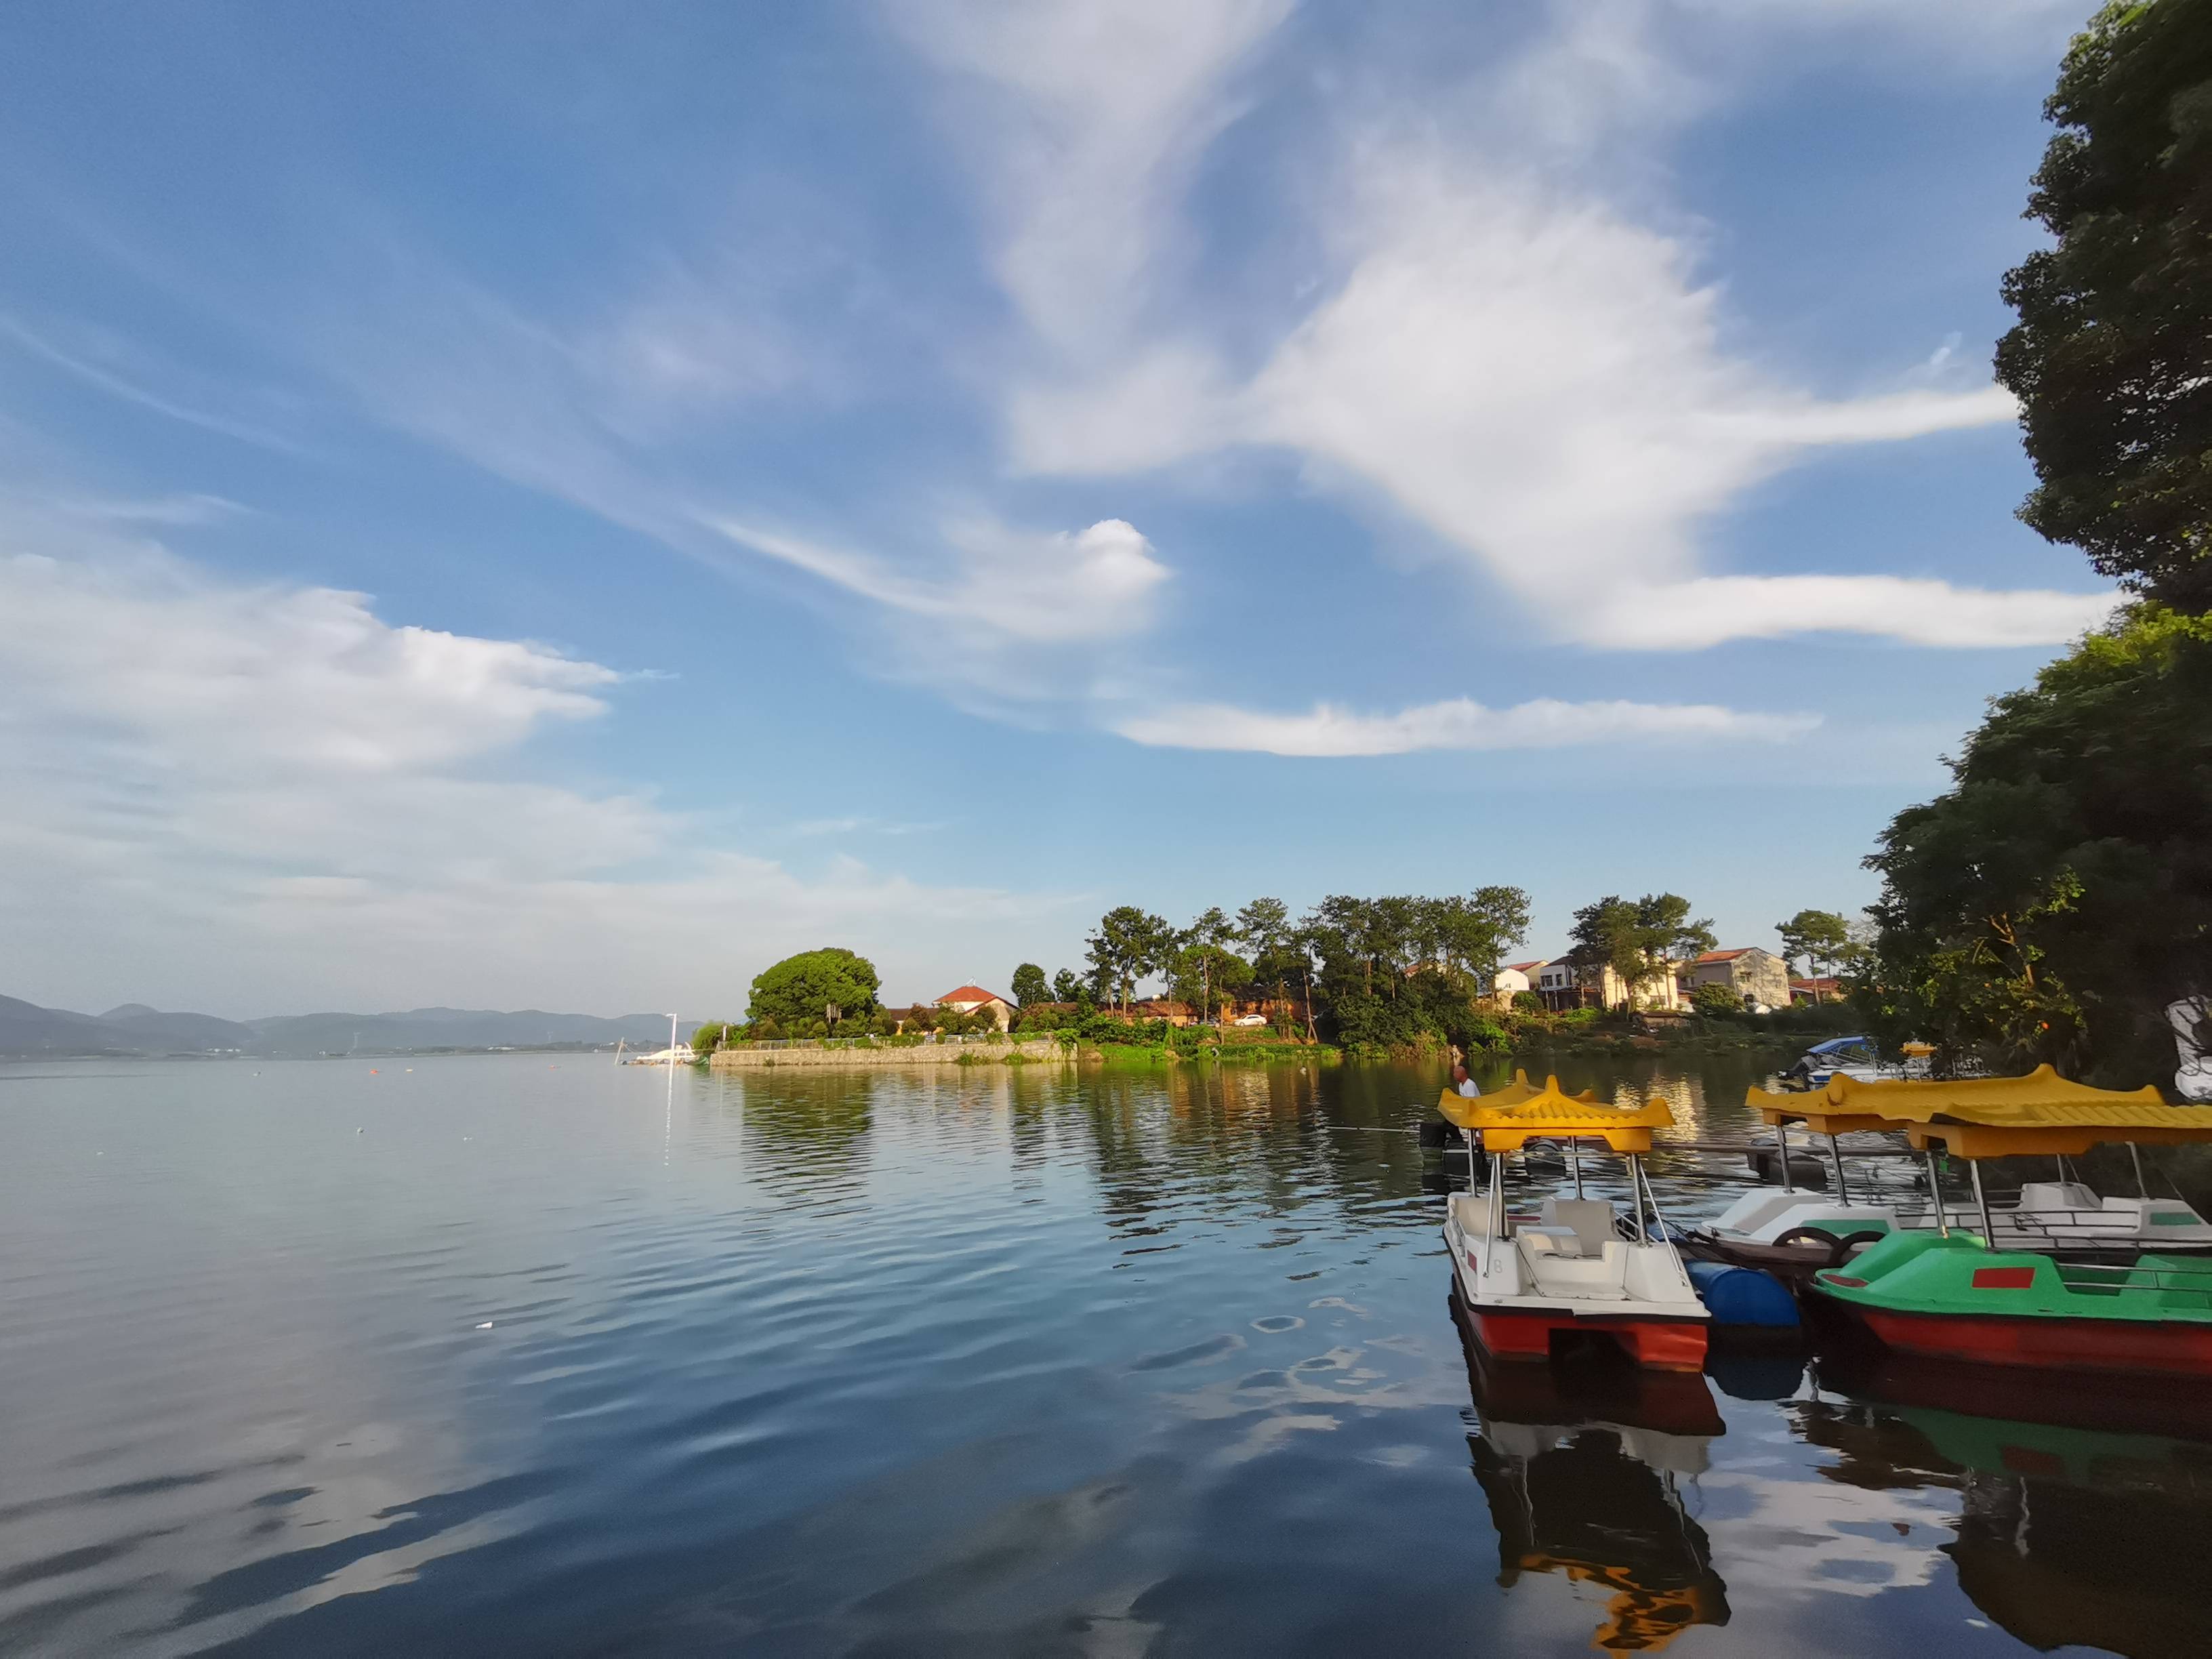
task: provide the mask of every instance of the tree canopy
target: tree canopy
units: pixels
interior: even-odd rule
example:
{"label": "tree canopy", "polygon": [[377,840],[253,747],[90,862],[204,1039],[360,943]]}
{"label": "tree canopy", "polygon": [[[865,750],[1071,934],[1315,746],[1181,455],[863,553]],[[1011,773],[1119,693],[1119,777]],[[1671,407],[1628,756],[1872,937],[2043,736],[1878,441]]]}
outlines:
{"label": "tree canopy", "polygon": [[1645,895],[1632,902],[1619,896],[1608,896],[1574,911],[1568,958],[1578,969],[1595,973],[1610,967],[1632,994],[1661,976],[1672,965],[1714,947],[1716,941],[1709,919],[1692,920],[1689,902],[1676,894]]}
{"label": "tree canopy", "polygon": [[2042,1061],[2136,1085],[2172,1062],[2163,1006],[2212,984],[2212,620],[2145,605],[2135,608],[2041,672],[2033,687],[2001,697],[1952,766],[1955,787],[1936,799],[1898,813],[1867,862],[1885,881],[1875,916],[1876,982],[1861,994],[1893,1036],[1922,1036],[1947,1049],[2010,1065]]}
{"label": "tree canopy", "polygon": [[1832,973],[1840,964],[1852,958],[1856,949],[1847,919],[1839,914],[1808,908],[1802,910],[1787,921],[1777,925],[1785,963],[1802,958],[1806,962],[1808,978],[1823,977],[1820,969],[1825,966]]}
{"label": "tree canopy", "polygon": [[878,1008],[878,976],[873,963],[848,950],[833,947],[798,953],[772,965],[752,981],[747,1018],[750,1023],[770,1018],[783,1027],[823,1019],[833,1030],[842,1019],[872,1014]]}
{"label": "tree canopy", "polygon": [[1018,1005],[1024,1006],[1051,1000],[1051,990],[1042,967],[1035,963],[1023,963],[1013,970],[1009,992]]}
{"label": "tree canopy", "polygon": [[2054,234],[2056,246],[2032,253],[2005,277],[2003,292],[2019,319],[1996,349],[1996,377],[2021,399],[2025,445],[2039,477],[2020,516],[2048,538],[2081,547],[2097,569],[2168,603],[2198,611],[2212,606],[2212,9],[2199,0],[2118,0],[2100,12],[2070,48],[2045,113],[2057,127],[2034,179],[2027,213]]}

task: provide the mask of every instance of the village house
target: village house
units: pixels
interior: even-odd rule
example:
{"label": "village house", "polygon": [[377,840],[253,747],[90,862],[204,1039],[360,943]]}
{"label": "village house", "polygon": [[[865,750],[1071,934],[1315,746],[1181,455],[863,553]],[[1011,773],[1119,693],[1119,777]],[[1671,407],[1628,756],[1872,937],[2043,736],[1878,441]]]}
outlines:
{"label": "village house", "polygon": [[1839,1000],[1844,994],[1844,988],[1839,977],[1822,975],[1809,978],[1792,977],[1790,981],[1790,1000],[1794,1003],[1832,1002]]}
{"label": "village house", "polygon": [[938,1009],[956,1012],[965,1017],[982,1012],[1002,1030],[1008,1029],[1012,1023],[1013,1009],[1010,1000],[971,984],[960,987],[935,1000],[932,1006]]}
{"label": "village house", "polygon": [[[1550,1011],[1556,1012],[1589,1006],[1615,1010],[1632,1002],[1631,988],[1610,963],[1602,965],[1593,974],[1581,969],[1564,958],[1536,963],[1536,991]],[[1685,1006],[1685,996],[1671,966],[1633,987],[1634,1006],[1650,1012],[1674,1012]]]}
{"label": "village house", "polygon": [[1497,971],[1492,980],[1492,1000],[1500,1009],[1510,1009],[1516,994],[1537,992],[1537,975],[1548,963],[1545,958],[1505,965]]}
{"label": "village house", "polygon": [[1705,951],[1689,964],[1686,975],[1691,990],[1707,985],[1721,985],[1737,995],[1747,1006],[1786,1007],[1791,1000],[1790,980],[1786,963],[1779,957],[1757,946]]}

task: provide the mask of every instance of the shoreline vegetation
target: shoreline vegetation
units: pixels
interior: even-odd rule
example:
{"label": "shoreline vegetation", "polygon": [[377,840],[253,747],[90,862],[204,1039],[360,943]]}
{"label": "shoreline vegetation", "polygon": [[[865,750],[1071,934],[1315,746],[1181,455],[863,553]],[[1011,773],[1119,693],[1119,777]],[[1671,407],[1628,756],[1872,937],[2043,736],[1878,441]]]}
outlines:
{"label": "shoreline vegetation", "polygon": [[[1856,1028],[1855,1011],[1840,1001],[1753,1012],[1742,995],[1722,987],[1702,987],[1686,1006],[1649,988],[1674,987],[1686,963],[1714,943],[1710,927],[1676,894],[1604,898],[1576,912],[1571,957],[1585,983],[1628,986],[1632,1000],[1614,1007],[1552,1007],[1534,994],[1500,994],[1498,971],[1528,931],[1528,896],[1518,889],[1490,885],[1464,896],[1327,896],[1301,918],[1275,898],[1254,899],[1232,915],[1216,906],[1182,927],[1132,905],[1109,909],[1086,939],[1086,972],[1018,964],[1005,996],[970,984],[927,1005],[885,1006],[873,963],[843,947],[804,951],[773,964],[753,981],[744,1020],[700,1025],[690,1040],[696,1059],[727,1069],[792,1066],[1211,1060],[1242,1064],[1433,1060],[1568,1053],[1717,1052],[1797,1047]],[[1160,998],[1138,996],[1139,981],[1160,985]]]}

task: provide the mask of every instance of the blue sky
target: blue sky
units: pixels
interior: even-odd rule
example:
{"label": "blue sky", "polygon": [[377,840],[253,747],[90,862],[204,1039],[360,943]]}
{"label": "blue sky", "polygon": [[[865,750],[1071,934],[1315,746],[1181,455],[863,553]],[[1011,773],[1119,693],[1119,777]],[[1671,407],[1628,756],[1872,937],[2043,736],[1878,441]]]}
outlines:
{"label": "blue sky", "polygon": [[1805,905],[1852,909],[1873,895],[1859,860],[1891,812],[1942,786],[1942,753],[2111,602],[2085,564],[2014,521],[2030,476],[1988,363],[2054,64],[2081,6],[2026,0],[1670,0],[1351,8],[1249,0],[1011,9],[903,0],[811,7],[151,4],[15,9],[0,28],[0,776],[8,994],[77,1007],[132,1000],[234,1014],[428,1003],[735,1012],[752,973],[789,949],[841,942],[875,957],[898,998],[1078,963],[1088,922],[1122,901],[1183,918],[1212,902],[1521,884],[1537,902],[1531,955],[1559,949],[1572,906],[1607,892],[1682,891],[1736,945]]}

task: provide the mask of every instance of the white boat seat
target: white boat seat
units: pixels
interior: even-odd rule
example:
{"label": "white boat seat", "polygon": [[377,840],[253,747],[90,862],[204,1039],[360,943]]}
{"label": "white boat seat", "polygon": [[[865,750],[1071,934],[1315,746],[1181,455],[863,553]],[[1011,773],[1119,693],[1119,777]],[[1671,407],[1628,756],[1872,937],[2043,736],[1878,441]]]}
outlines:
{"label": "white boat seat", "polygon": [[1516,1236],[1528,1242],[1532,1250],[1544,1250],[1565,1256],[1582,1256],[1584,1253],[1580,1237],[1571,1226],[1534,1224],[1520,1227],[1516,1231]]}
{"label": "white boat seat", "polygon": [[1608,1200],[1547,1198],[1543,1201],[1540,1212],[1540,1225],[1571,1229],[1580,1243],[1583,1255],[1599,1256],[1607,1244],[1620,1242],[1614,1225],[1614,1205]]}
{"label": "white boat seat", "polygon": [[1626,1300],[1626,1283],[1628,1245],[1617,1238],[1607,1240],[1600,1250],[1586,1255],[1566,1255],[1548,1247],[1552,1240],[1541,1237],[1522,1239],[1520,1253],[1535,1294],[1548,1294],[1577,1300]]}

